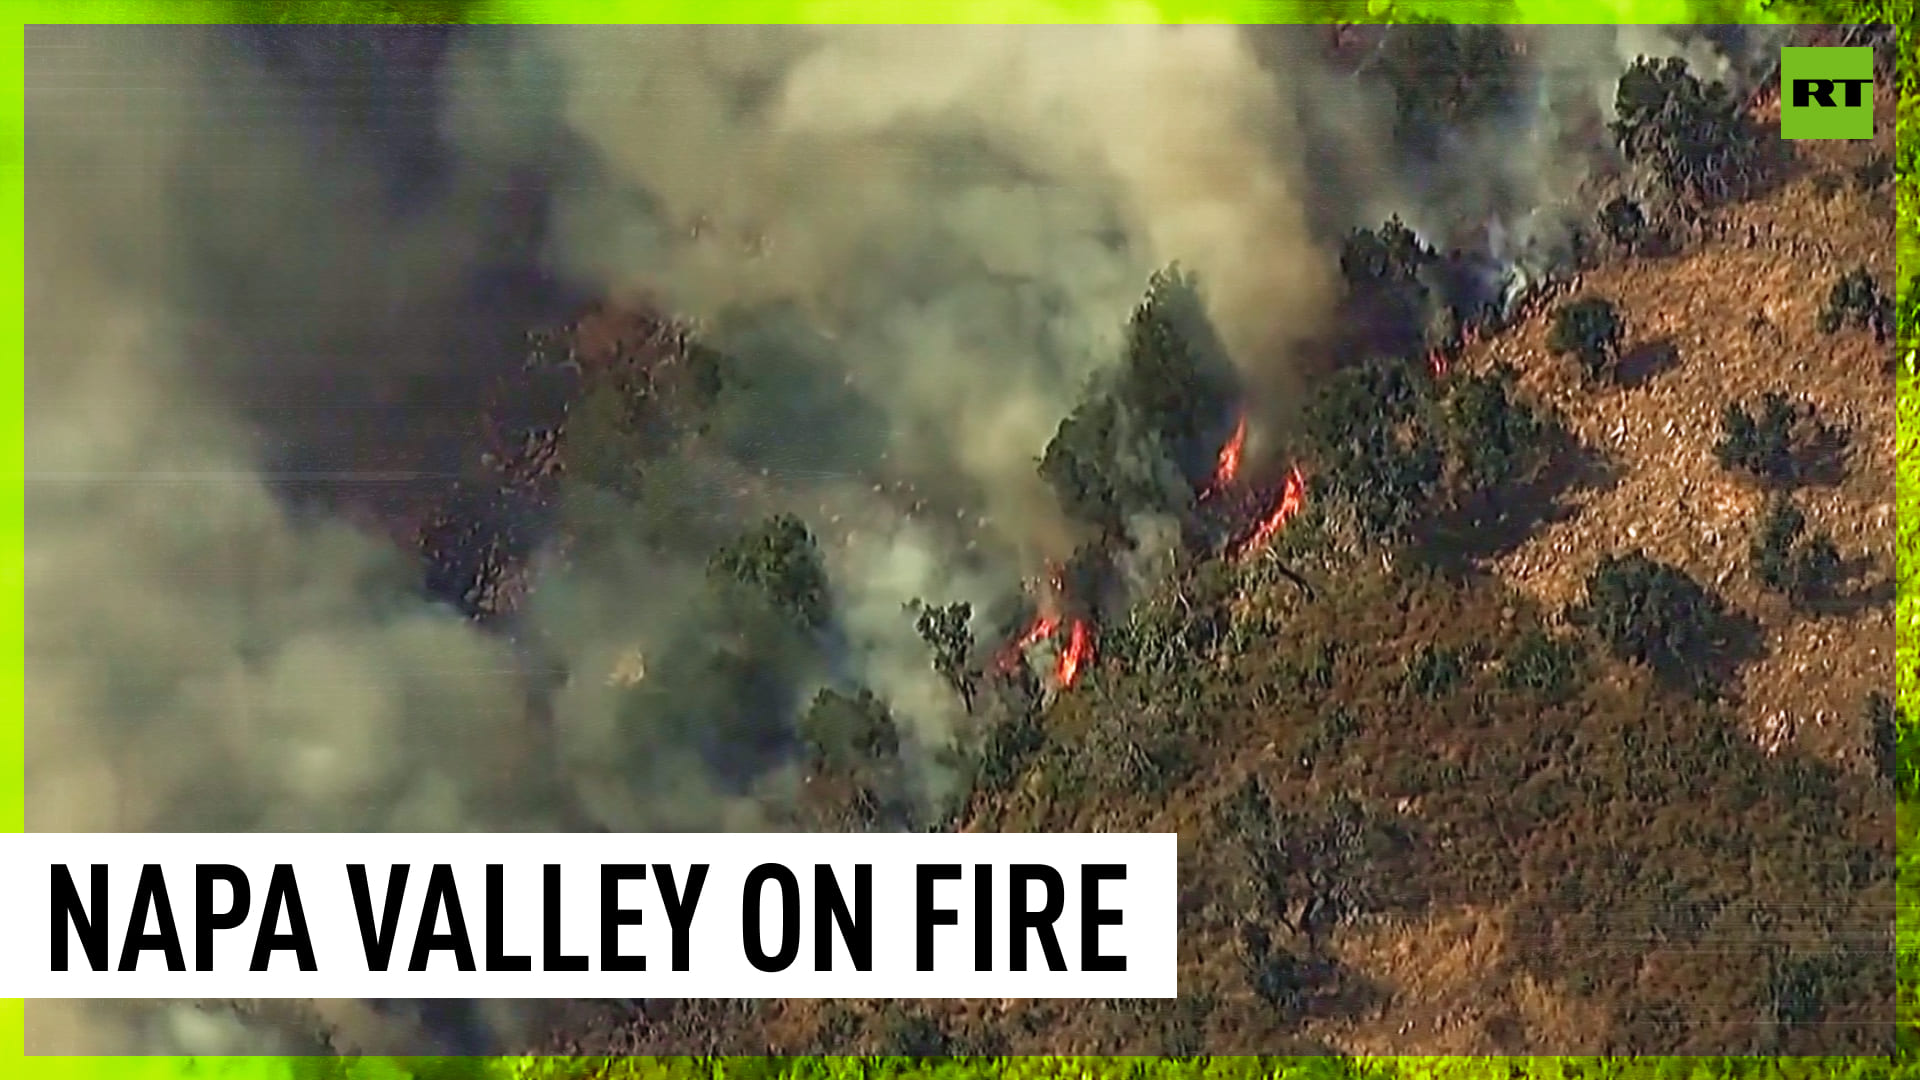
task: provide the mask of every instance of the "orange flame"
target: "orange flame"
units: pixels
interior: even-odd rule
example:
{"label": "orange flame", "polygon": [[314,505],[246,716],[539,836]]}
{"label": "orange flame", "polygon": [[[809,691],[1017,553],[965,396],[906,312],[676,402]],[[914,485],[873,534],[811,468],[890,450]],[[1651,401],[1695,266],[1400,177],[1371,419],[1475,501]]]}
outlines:
{"label": "orange flame", "polygon": [[1431,350],[1428,355],[1428,364],[1431,375],[1436,379],[1444,378],[1448,370],[1448,359],[1444,350],[1436,348]]}
{"label": "orange flame", "polygon": [[1234,433],[1219,452],[1216,468],[1209,490],[1213,491],[1223,489],[1232,483],[1239,471],[1247,432],[1247,421],[1244,413],[1238,420]]}
{"label": "orange flame", "polygon": [[1275,508],[1246,541],[1239,552],[1244,556],[1264,548],[1304,506],[1306,499],[1306,484],[1304,475],[1296,464],[1289,472],[1278,503]]}
{"label": "orange flame", "polygon": [[1087,623],[1079,618],[1071,623],[1066,645],[1059,655],[1056,667],[1057,680],[1063,689],[1071,687],[1092,658],[1092,645]]}

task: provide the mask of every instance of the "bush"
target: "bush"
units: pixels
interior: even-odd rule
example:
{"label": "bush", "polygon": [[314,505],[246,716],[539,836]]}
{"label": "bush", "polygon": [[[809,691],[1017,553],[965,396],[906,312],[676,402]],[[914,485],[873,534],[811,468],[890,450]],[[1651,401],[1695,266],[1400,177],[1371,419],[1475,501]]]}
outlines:
{"label": "bush", "polygon": [[1550,698],[1559,698],[1571,688],[1579,666],[1580,650],[1573,642],[1559,640],[1536,627],[1523,635],[1506,658],[1501,669],[1501,684],[1510,690],[1529,690]]}
{"label": "bush", "polygon": [[1623,322],[1614,305],[1602,298],[1586,298],[1563,306],[1556,311],[1547,344],[1554,353],[1576,356],[1589,379],[1599,378],[1617,358],[1624,330]]}
{"label": "bush", "polygon": [[1870,735],[1875,765],[1881,776],[1891,783],[1898,799],[1911,802],[1920,796],[1920,731],[1908,723],[1903,711],[1897,708],[1888,694],[1880,691],[1869,693],[1865,708],[1866,725]]}
{"label": "bush", "polygon": [[1624,556],[1606,556],[1587,579],[1585,603],[1571,612],[1571,621],[1590,630],[1620,659],[1647,665],[1666,681],[1701,686],[1707,663],[1726,645],[1732,619],[1725,603],[1680,568],[1653,560],[1637,552]]}
{"label": "bush", "polygon": [[1444,696],[1465,681],[1467,674],[1464,659],[1458,651],[1428,644],[1421,647],[1408,661],[1404,684],[1407,692],[1432,700]]}

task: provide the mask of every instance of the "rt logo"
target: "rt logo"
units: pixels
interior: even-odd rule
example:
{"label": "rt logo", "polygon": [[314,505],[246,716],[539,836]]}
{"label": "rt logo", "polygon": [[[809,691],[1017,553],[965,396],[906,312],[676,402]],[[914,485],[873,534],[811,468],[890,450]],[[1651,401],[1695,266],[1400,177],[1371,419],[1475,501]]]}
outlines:
{"label": "rt logo", "polygon": [[1873,135],[1873,51],[1871,47],[1783,47],[1781,67],[1781,135],[1788,140],[1872,139]]}

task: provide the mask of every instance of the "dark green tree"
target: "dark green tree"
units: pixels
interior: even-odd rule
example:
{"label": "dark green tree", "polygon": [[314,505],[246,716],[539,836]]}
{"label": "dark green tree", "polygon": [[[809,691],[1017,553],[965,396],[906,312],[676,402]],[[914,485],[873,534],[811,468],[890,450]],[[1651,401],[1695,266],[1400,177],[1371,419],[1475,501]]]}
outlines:
{"label": "dark green tree", "polygon": [[1606,556],[1587,579],[1585,602],[1570,613],[1571,621],[1592,631],[1618,658],[1644,664],[1668,681],[1699,686],[1708,674],[1707,666],[1727,645],[1733,621],[1725,602],[1679,568],[1635,552],[1625,556]]}
{"label": "dark green tree", "polygon": [[1366,541],[1389,546],[1405,541],[1415,523],[1434,508],[1444,464],[1442,448],[1425,414],[1426,399],[1410,363],[1398,360],[1376,360],[1339,372],[1327,382],[1306,409],[1304,428],[1317,466],[1313,481],[1318,493],[1331,496],[1352,506]]}
{"label": "dark green tree", "polygon": [[1680,58],[1652,59],[1642,57],[1621,77],[1616,90],[1616,118],[1610,125],[1611,134],[1628,162],[1649,169],[1672,195],[1695,206],[1710,206],[1744,194],[1758,177],[1762,156],[1759,129],[1724,83],[1700,81]]}
{"label": "dark green tree", "polygon": [[1602,298],[1584,298],[1561,307],[1556,311],[1547,342],[1550,349],[1557,354],[1571,354],[1578,359],[1589,379],[1596,379],[1603,375],[1617,358],[1624,331],[1623,320],[1612,303]]}
{"label": "dark green tree", "polygon": [[1637,250],[1648,238],[1649,224],[1640,204],[1625,196],[1619,196],[1605,204],[1598,213],[1598,221],[1602,232],[1608,240],[1630,251]]}
{"label": "dark green tree", "polygon": [[1130,515],[1141,512],[1178,513],[1190,506],[1196,488],[1210,471],[1221,429],[1232,413],[1239,392],[1235,370],[1207,317],[1196,280],[1175,265],[1155,274],[1128,324],[1122,362],[1114,372],[1090,385],[1081,403],[1064,419],[1044,452],[1038,470],[1071,516],[1115,534]]}
{"label": "dark green tree", "polygon": [[1340,258],[1341,272],[1347,286],[1348,317],[1359,329],[1359,347],[1366,352],[1392,356],[1412,356],[1425,352],[1436,305],[1434,293],[1425,280],[1426,272],[1441,261],[1438,252],[1427,246],[1396,215],[1377,229],[1355,230],[1344,242]]}
{"label": "dark green tree", "polygon": [[1877,342],[1884,343],[1894,330],[1895,316],[1894,298],[1882,293],[1869,271],[1862,266],[1841,275],[1832,286],[1819,317],[1819,326],[1823,333],[1836,333],[1844,324],[1871,329]]}
{"label": "dark green tree", "polygon": [[1767,587],[1786,596],[1797,606],[1833,597],[1843,577],[1843,564],[1836,546],[1827,535],[1805,536],[1806,517],[1785,495],[1777,495],[1768,501],[1751,544],[1751,558],[1756,576]]}
{"label": "dark green tree", "polygon": [[829,584],[824,562],[813,535],[799,518],[782,513],[768,519],[714,554],[709,563],[709,576],[718,582],[743,586],[755,592],[773,608],[808,630],[824,630],[830,617]]}
{"label": "dark green tree", "polygon": [[1452,382],[1444,406],[1452,453],[1458,464],[1461,478],[1476,489],[1491,489],[1529,480],[1547,460],[1556,425],[1517,396],[1517,373],[1503,363],[1486,373],[1470,375]]}
{"label": "dark green tree", "polygon": [[1795,401],[1778,392],[1768,392],[1761,398],[1757,414],[1738,402],[1729,403],[1723,410],[1721,421],[1721,437],[1715,447],[1715,457],[1723,468],[1744,472],[1758,480],[1777,485],[1791,484],[1800,478],[1800,449],[1809,438],[1803,427],[1814,418],[1814,408],[1809,404]]}
{"label": "dark green tree", "polygon": [[1207,314],[1197,278],[1174,265],[1156,273],[1129,321],[1118,394],[1126,410],[1181,463],[1196,449],[1210,458],[1214,446],[1196,446],[1196,441],[1216,434],[1222,418],[1230,415],[1239,390],[1235,370]]}
{"label": "dark green tree", "polygon": [[933,667],[961,697],[967,710],[972,712],[979,685],[980,674],[973,666],[971,657],[976,643],[971,628],[972,606],[964,601],[941,606],[919,605],[917,609],[916,630],[932,651]]}
{"label": "dark green tree", "polygon": [[857,774],[868,771],[897,757],[900,746],[898,729],[886,704],[867,689],[862,688],[851,695],[830,689],[821,689],[799,721],[799,734],[811,757],[818,764]]}

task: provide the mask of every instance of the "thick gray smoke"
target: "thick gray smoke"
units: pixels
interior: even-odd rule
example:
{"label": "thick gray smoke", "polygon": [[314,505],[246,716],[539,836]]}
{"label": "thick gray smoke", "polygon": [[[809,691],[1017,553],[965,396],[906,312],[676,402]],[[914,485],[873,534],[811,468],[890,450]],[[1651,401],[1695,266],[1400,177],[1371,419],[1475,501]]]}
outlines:
{"label": "thick gray smoke", "polygon": [[[474,30],[450,42],[416,30],[307,31],[275,39],[189,29],[34,28],[27,66],[28,823],[46,831],[667,829],[766,827],[794,772],[771,767],[744,786],[714,775],[687,735],[707,721],[692,700],[656,700],[604,678],[637,649],[654,672],[713,634],[699,551],[671,558],[619,535],[644,510],[602,491],[569,491],[568,505],[615,528],[546,575],[524,617],[574,673],[535,720],[521,651],[423,596],[415,558],[394,543],[445,475],[461,469],[487,388],[519,359],[502,342],[548,311],[548,294],[645,295],[699,321],[753,379],[724,453],[682,463],[681,497],[755,483],[822,533],[839,612],[831,654],[792,665],[789,706],[826,683],[864,683],[889,700],[929,759],[959,717],[902,608],[909,600],[970,600],[982,612],[1075,541],[1034,463],[1092,375],[1117,358],[1123,322],[1153,270],[1176,260],[1197,273],[1224,341],[1260,393],[1293,393],[1295,352],[1324,329],[1339,234],[1397,211],[1426,230],[1526,216],[1564,186],[1560,98],[1596,102],[1625,40],[1538,50],[1563,90],[1462,139],[1448,186],[1415,183],[1389,151],[1390,104],[1309,56],[1309,33],[1289,30],[1285,65],[1237,28]],[[298,1048],[285,1032],[328,1033],[342,1049],[426,1049],[426,1030],[527,1038],[528,1010],[446,1015],[335,1002],[248,1010],[41,1005],[29,1011],[35,1053],[204,1052]],[[1345,162],[1337,184],[1316,163]]]}

